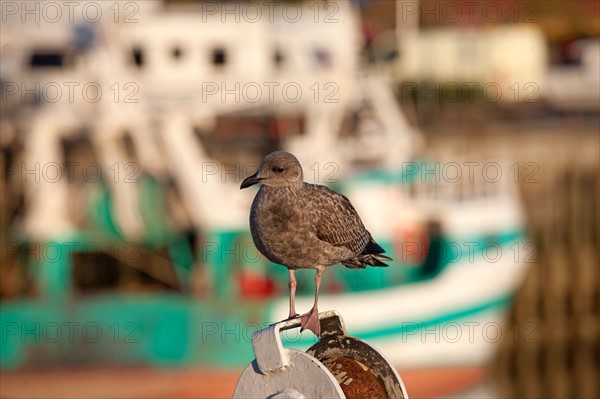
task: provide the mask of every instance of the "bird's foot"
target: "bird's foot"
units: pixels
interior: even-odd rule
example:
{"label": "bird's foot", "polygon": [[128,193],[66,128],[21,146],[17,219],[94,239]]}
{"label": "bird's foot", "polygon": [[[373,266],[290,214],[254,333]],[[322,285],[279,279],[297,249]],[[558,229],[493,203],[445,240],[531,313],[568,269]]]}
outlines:
{"label": "bird's foot", "polygon": [[313,332],[316,336],[320,338],[321,331],[319,317],[317,308],[313,307],[309,312],[301,316],[301,332],[305,330],[309,330]]}

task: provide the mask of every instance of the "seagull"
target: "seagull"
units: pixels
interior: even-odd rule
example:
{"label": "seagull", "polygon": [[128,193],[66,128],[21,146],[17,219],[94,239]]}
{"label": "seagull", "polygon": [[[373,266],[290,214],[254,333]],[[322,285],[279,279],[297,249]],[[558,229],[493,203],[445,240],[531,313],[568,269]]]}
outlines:
{"label": "seagull", "polygon": [[303,171],[300,163],[294,155],[283,151],[275,151],[265,156],[256,173],[246,178],[241,184],[240,189],[244,189],[257,184],[261,184],[252,204],[250,214],[250,230],[256,248],[271,262],[285,266],[289,273],[289,319],[298,317],[295,308],[296,279],[295,271],[299,269],[316,269],[314,305],[311,310],[301,316],[301,331],[310,330],[319,338],[321,332],[318,314],[318,296],[321,279],[324,268],[340,263],[350,269],[362,269],[367,266],[388,267],[383,261],[389,261],[393,259],[383,255],[385,251],[372,238],[348,198],[322,185],[310,184],[303,181]]}

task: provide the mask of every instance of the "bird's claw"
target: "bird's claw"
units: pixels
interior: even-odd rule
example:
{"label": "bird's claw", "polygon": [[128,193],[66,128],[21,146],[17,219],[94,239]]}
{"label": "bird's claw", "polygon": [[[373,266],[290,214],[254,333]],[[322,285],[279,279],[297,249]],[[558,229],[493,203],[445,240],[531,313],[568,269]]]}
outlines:
{"label": "bird's claw", "polygon": [[316,336],[320,338],[321,328],[317,310],[313,308],[307,313],[301,316],[301,332],[305,330],[309,330],[313,332]]}

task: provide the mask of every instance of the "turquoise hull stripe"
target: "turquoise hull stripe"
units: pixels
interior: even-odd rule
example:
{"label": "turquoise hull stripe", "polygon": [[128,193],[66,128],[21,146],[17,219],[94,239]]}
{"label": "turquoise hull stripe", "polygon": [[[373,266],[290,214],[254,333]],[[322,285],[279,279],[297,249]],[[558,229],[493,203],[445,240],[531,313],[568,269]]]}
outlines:
{"label": "turquoise hull stripe", "polygon": [[[491,310],[502,311],[510,305],[514,297],[514,294],[508,294],[494,298],[488,301],[469,308],[459,310],[441,315],[430,319],[422,320],[405,321],[400,324],[384,327],[378,327],[377,330],[363,331],[349,331],[350,335],[367,340],[387,338],[394,336],[400,336],[408,333],[412,334],[420,330],[425,329],[434,325],[452,322],[470,317]],[[309,346],[317,342],[316,337],[306,338],[302,337],[297,340],[284,340],[284,345],[296,348]]]}
{"label": "turquoise hull stripe", "polygon": [[[469,258],[470,255],[466,249],[464,244],[476,244],[472,252],[473,257],[483,257],[484,250],[488,244],[494,244],[500,247],[500,251],[505,254],[510,252],[510,247],[526,238],[526,230],[522,228],[517,230],[501,232],[492,237],[488,236],[480,236],[469,240],[463,239],[456,239],[449,237],[442,237],[441,250],[442,254],[440,263],[433,274],[429,275],[429,279],[435,277],[441,273],[445,268]],[[459,251],[455,250],[457,245],[460,247]]]}
{"label": "turquoise hull stripe", "polygon": [[372,331],[362,332],[357,333],[357,336],[363,339],[378,339],[394,335],[402,335],[408,332],[412,333],[420,330],[432,325],[447,323],[453,321],[464,319],[477,314],[492,310],[497,310],[504,309],[509,306],[513,299],[514,294],[510,294],[500,297],[494,298],[489,301],[467,309],[463,309],[450,313],[445,314],[432,319],[414,322],[405,322],[400,325],[392,326]]}

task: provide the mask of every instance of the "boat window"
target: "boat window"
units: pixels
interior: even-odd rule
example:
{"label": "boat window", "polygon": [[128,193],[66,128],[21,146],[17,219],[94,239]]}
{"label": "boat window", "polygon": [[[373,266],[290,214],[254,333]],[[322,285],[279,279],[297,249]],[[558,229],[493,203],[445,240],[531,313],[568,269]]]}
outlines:
{"label": "boat window", "polygon": [[72,256],[73,264],[73,286],[78,293],[87,294],[110,291],[132,292],[167,291],[180,291],[181,289],[173,266],[170,262],[167,248],[154,251],[147,251],[137,244],[116,242],[94,243],[82,242],[80,246],[83,250],[74,252]]}
{"label": "boat window", "polygon": [[34,51],[29,61],[29,66],[33,68],[59,68],[65,66],[66,62],[66,56],[65,52],[59,51]]}
{"label": "boat window", "polygon": [[122,147],[125,151],[127,158],[139,164],[139,159],[137,155],[136,147],[131,132],[127,130],[122,131],[121,139]]}
{"label": "boat window", "polygon": [[274,52],[273,57],[274,64],[278,67],[282,67],[281,66],[284,60],[284,57],[280,49],[276,49]]}
{"label": "boat window", "polygon": [[171,55],[173,59],[178,61],[182,58],[183,54],[183,52],[181,48],[177,46],[176,46],[171,49]]}
{"label": "boat window", "polygon": [[227,61],[227,58],[225,49],[221,47],[218,47],[213,49],[212,54],[212,63],[213,65],[221,67],[225,65]]}
{"label": "boat window", "polygon": [[323,67],[330,67],[332,63],[331,56],[331,55],[328,51],[323,49],[318,48],[313,51],[313,56],[318,66]]}
{"label": "boat window", "polygon": [[144,57],[142,49],[138,47],[134,47],[132,51],[134,64],[138,67],[140,67],[141,68],[144,64]]}

